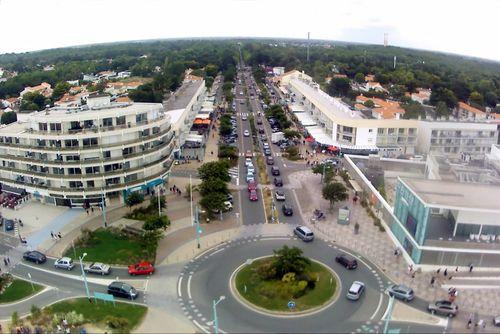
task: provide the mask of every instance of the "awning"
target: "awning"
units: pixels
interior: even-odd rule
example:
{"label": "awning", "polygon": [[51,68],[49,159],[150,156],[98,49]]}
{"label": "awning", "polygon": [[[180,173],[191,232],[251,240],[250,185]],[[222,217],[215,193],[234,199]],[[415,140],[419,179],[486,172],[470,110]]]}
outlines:
{"label": "awning", "polygon": [[202,114],[198,113],[196,116],[197,119],[209,119],[210,117],[210,115],[208,114]]}
{"label": "awning", "polygon": [[203,136],[201,135],[192,134],[188,134],[185,139],[186,142],[195,142],[202,143],[203,141]]}
{"label": "awning", "polygon": [[329,146],[327,149],[327,150],[332,151],[337,151],[340,149],[336,146]]}
{"label": "awning", "polygon": [[194,120],[193,124],[197,125],[202,124],[203,124],[203,120],[202,119],[198,119],[198,118]]}
{"label": "awning", "polygon": [[314,138],[312,137],[308,137],[305,139],[307,143],[308,141],[309,143],[314,141]]}
{"label": "awning", "polygon": [[1,187],[3,192],[11,193],[16,195],[20,195],[20,196],[25,194],[27,192],[23,189],[14,187],[2,183],[2,187]]}

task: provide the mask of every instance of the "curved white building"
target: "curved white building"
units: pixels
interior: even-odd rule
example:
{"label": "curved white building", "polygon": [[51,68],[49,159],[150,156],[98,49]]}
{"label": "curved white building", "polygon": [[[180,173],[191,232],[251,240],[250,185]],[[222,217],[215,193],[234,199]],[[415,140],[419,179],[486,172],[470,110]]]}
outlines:
{"label": "curved white building", "polygon": [[84,203],[99,203],[103,197],[124,199],[128,193],[135,191],[147,192],[167,178],[172,164],[172,153],[174,149],[173,132],[171,128],[170,116],[165,114],[162,104],[150,103],[111,103],[108,95],[88,98],[87,105],[79,108],[55,108],[28,114],[18,114],[18,122],[7,125],[0,128],[0,182],[4,191],[19,192],[24,190],[45,202],[57,205],[80,206]]}

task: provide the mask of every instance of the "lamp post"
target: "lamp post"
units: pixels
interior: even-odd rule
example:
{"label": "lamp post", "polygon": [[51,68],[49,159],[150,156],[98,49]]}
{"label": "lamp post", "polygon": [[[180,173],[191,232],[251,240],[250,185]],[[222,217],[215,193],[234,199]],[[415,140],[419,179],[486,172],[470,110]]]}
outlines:
{"label": "lamp post", "polygon": [[162,186],[158,185],[157,189],[157,193],[158,209],[158,216],[161,217],[161,208],[160,191],[160,187]]}
{"label": "lamp post", "polygon": [[218,325],[217,311],[216,308],[219,303],[225,299],[225,296],[220,296],[218,300],[213,300],[213,315],[214,321],[213,319],[214,325],[214,330],[215,334],[218,334],[219,330]]}
{"label": "lamp post", "polygon": [[196,206],[195,211],[194,221],[196,230],[197,247],[199,250],[200,246],[200,235],[202,231],[201,231],[199,219],[199,211],[198,206]]}
{"label": "lamp post", "polygon": [[105,207],[105,202],[104,191],[102,191],[101,194],[101,201],[102,215],[103,219],[104,227],[107,227],[106,211]]}
{"label": "lamp post", "polygon": [[87,297],[90,301],[90,296],[87,279],[86,276],[83,265],[83,260],[87,254],[88,253],[83,253],[83,255],[79,257],[79,260],[82,273],[84,281],[85,288],[86,290]]}
{"label": "lamp post", "polygon": [[394,296],[392,296],[389,301],[388,310],[385,320],[384,331],[383,329],[383,334],[387,334],[388,333],[388,329],[389,323],[392,317],[393,308],[394,304]]}

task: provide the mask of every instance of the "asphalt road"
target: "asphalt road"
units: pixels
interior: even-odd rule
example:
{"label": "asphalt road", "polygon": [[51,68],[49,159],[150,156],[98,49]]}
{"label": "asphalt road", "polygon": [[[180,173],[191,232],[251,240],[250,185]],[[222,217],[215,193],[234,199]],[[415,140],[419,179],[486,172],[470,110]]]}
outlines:
{"label": "asphalt road", "polygon": [[[356,270],[348,270],[334,262],[334,256],[345,251],[318,239],[311,243],[305,243],[290,237],[256,237],[237,240],[228,244],[215,248],[192,261],[186,265],[178,282],[178,297],[186,315],[203,331],[213,331],[212,316],[212,301],[222,296],[227,297],[216,307],[221,331],[233,333],[240,332],[279,332],[283,333],[308,332],[356,332],[381,331],[384,324],[381,320],[387,308],[389,299],[384,291],[391,282],[369,262],[362,258]],[[229,279],[234,270],[248,259],[269,255],[284,244],[300,247],[306,256],[321,262],[334,270],[340,278],[339,293],[338,298],[334,303],[318,313],[297,317],[276,317],[259,313],[246,307],[231,294],[229,287]],[[354,280],[365,282],[366,290],[359,301],[348,301],[345,296],[348,289]],[[442,328],[402,323],[393,323],[389,328],[401,328],[403,333],[410,326],[412,332],[431,332],[442,331]]]}

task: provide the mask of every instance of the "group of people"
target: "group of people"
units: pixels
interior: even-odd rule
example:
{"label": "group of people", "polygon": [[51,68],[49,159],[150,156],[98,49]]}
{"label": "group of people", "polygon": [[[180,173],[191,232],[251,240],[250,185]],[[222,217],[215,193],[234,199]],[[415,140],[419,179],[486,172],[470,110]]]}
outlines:
{"label": "group of people", "polygon": [[62,237],[61,232],[55,233],[52,231],[50,232],[51,236],[52,239],[57,241],[58,240],[62,239]]}
{"label": "group of people", "polygon": [[169,188],[170,192],[173,194],[178,194],[176,195],[181,196],[182,192],[181,191],[178,187],[175,186],[177,185],[173,185],[173,186]]}
{"label": "group of people", "polygon": [[[7,269],[10,265],[11,264],[10,259],[9,257],[4,257],[3,260],[5,266]],[[0,275],[2,272],[0,267],[0,269]]]}

